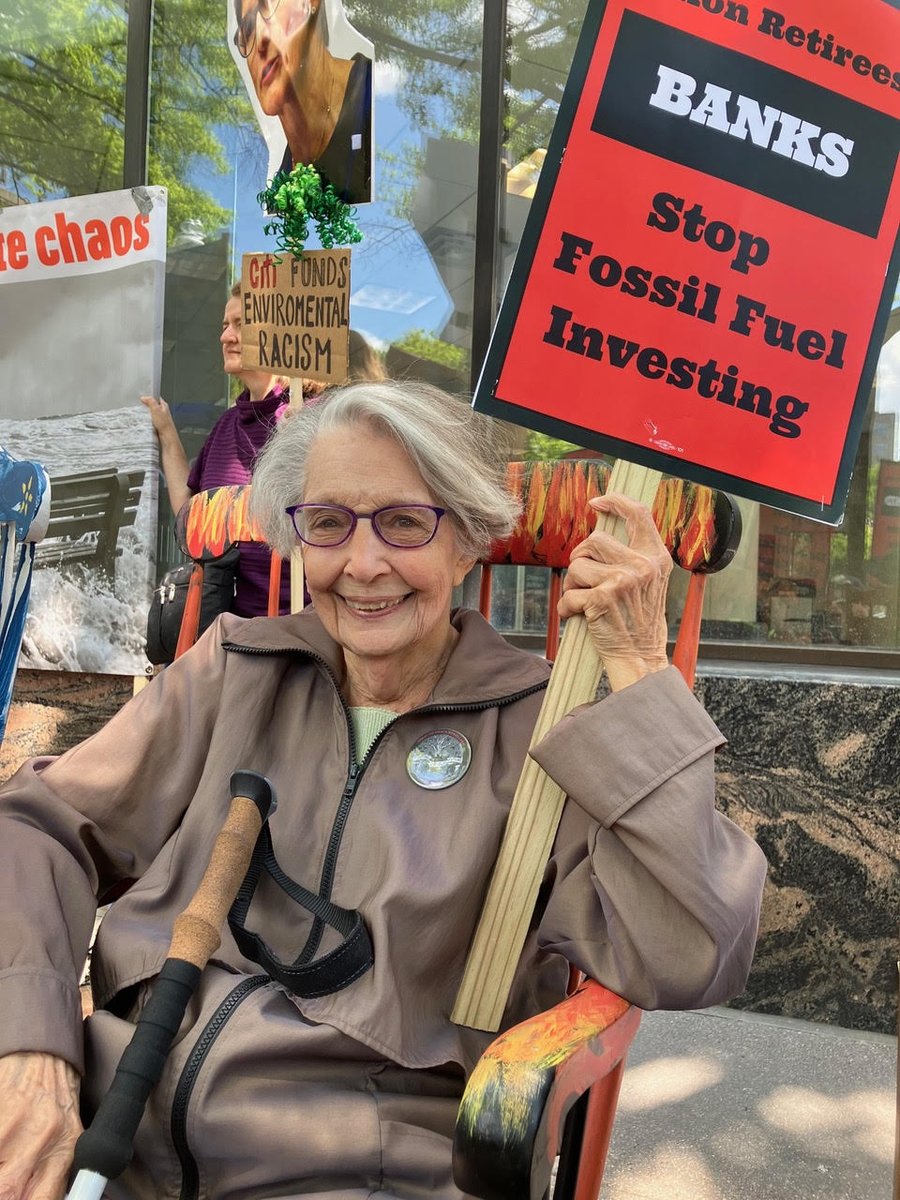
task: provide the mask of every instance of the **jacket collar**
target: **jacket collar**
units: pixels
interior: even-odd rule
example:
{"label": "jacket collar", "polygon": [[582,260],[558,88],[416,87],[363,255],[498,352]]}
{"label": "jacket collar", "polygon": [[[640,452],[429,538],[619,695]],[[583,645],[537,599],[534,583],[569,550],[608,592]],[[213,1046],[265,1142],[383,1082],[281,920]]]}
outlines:
{"label": "jacket collar", "polygon": [[[544,684],[549,676],[549,666],[544,659],[511,646],[476,611],[460,608],[451,613],[451,622],[460,634],[429,704],[469,704],[501,699]],[[312,608],[286,617],[244,619],[225,616],[222,627],[222,645],[227,652],[309,654],[323,661],[337,679],[341,678],[343,670],[341,649],[329,635]]]}

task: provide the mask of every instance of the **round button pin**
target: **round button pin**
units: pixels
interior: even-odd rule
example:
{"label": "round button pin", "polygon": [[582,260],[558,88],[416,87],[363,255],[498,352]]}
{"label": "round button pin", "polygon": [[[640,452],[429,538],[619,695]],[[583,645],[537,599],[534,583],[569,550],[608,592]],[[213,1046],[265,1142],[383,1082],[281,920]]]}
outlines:
{"label": "round button pin", "polygon": [[431,790],[448,788],[460,780],[466,773],[471,763],[471,747],[467,739],[455,730],[441,729],[427,733],[417,740],[408,753],[406,762],[408,775],[418,786]]}

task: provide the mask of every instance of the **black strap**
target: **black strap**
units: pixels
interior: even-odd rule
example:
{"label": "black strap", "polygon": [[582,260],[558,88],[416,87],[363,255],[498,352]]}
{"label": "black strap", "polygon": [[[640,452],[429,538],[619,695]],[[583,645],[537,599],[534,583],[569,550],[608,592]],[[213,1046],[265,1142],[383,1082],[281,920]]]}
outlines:
{"label": "black strap", "polygon": [[[295,882],[283,871],[275,857],[267,823],[260,831],[247,873],[229,913],[228,924],[239,950],[245,957],[258,964],[275,980],[300,998],[314,998],[342,990],[370,969],[374,960],[370,935],[358,911],[345,909]],[[343,941],[333,950],[311,963],[303,961],[303,954],[292,964],[285,963],[277,957],[258,934],[246,929],[246,919],[263,868],[289,897],[342,935]]]}

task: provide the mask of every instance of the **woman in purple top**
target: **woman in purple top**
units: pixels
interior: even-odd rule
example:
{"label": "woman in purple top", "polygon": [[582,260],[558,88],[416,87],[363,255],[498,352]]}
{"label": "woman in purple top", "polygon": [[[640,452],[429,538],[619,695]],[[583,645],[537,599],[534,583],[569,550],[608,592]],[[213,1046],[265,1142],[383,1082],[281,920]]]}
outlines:
{"label": "woman in purple top", "polygon": [[[161,464],[173,509],[176,513],[197,492],[218,486],[249,483],[256,458],[287,407],[290,399],[287,380],[260,370],[243,370],[241,364],[241,316],[240,285],[236,284],[225,307],[221,337],[225,372],[240,379],[245,386],[234,406],[224,412],[213,427],[193,465],[189,464],[168,405],[162,398],[145,396],[140,399],[148,409],[159,440]],[[268,607],[270,553],[267,547],[258,543],[241,541],[234,610],[240,616],[266,615]],[[290,567],[285,563],[282,573],[280,602],[283,613],[290,610]]]}

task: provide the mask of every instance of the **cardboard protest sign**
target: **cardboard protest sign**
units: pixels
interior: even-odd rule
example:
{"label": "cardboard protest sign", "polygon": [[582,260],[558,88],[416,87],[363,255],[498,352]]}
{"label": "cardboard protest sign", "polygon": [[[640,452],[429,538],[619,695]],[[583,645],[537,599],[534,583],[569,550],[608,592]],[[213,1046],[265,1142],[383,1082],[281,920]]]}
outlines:
{"label": "cardboard protest sign", "polygon": [[828,6],[827,21],[815,0],[779,0],[776,5],[707,0],[591,0],[553,137],[475,399],[476,407],[587,446],[819,520],[839,523],[900,260],[900,11],[882,0]]}
{"label": "cardboard protest sign", "polygon": [[0,211],[0,299],[4,356],[9,380],[0,421],[0,445],[16,458],[40,461],[51,480],[49,526],[36,550],[30,603],[23,631],[22,667],[139,675],[149,666],[144,652],[147,614],[155,578],[158,446],[141,394],[158,394],[161,365],[167,212],[167,190],[159,187],[140,188],[8,207]]}
{"label": "cardboard protest sign", "polygon": [[243,255],[241,285],[242,319],[242,364],[245,369],[262,369],[278,375],[306,378],[333,384],[346,382],[349,368],[349,316],[350,250],[304,251],[303,256],[278,259],[270,254]]}

